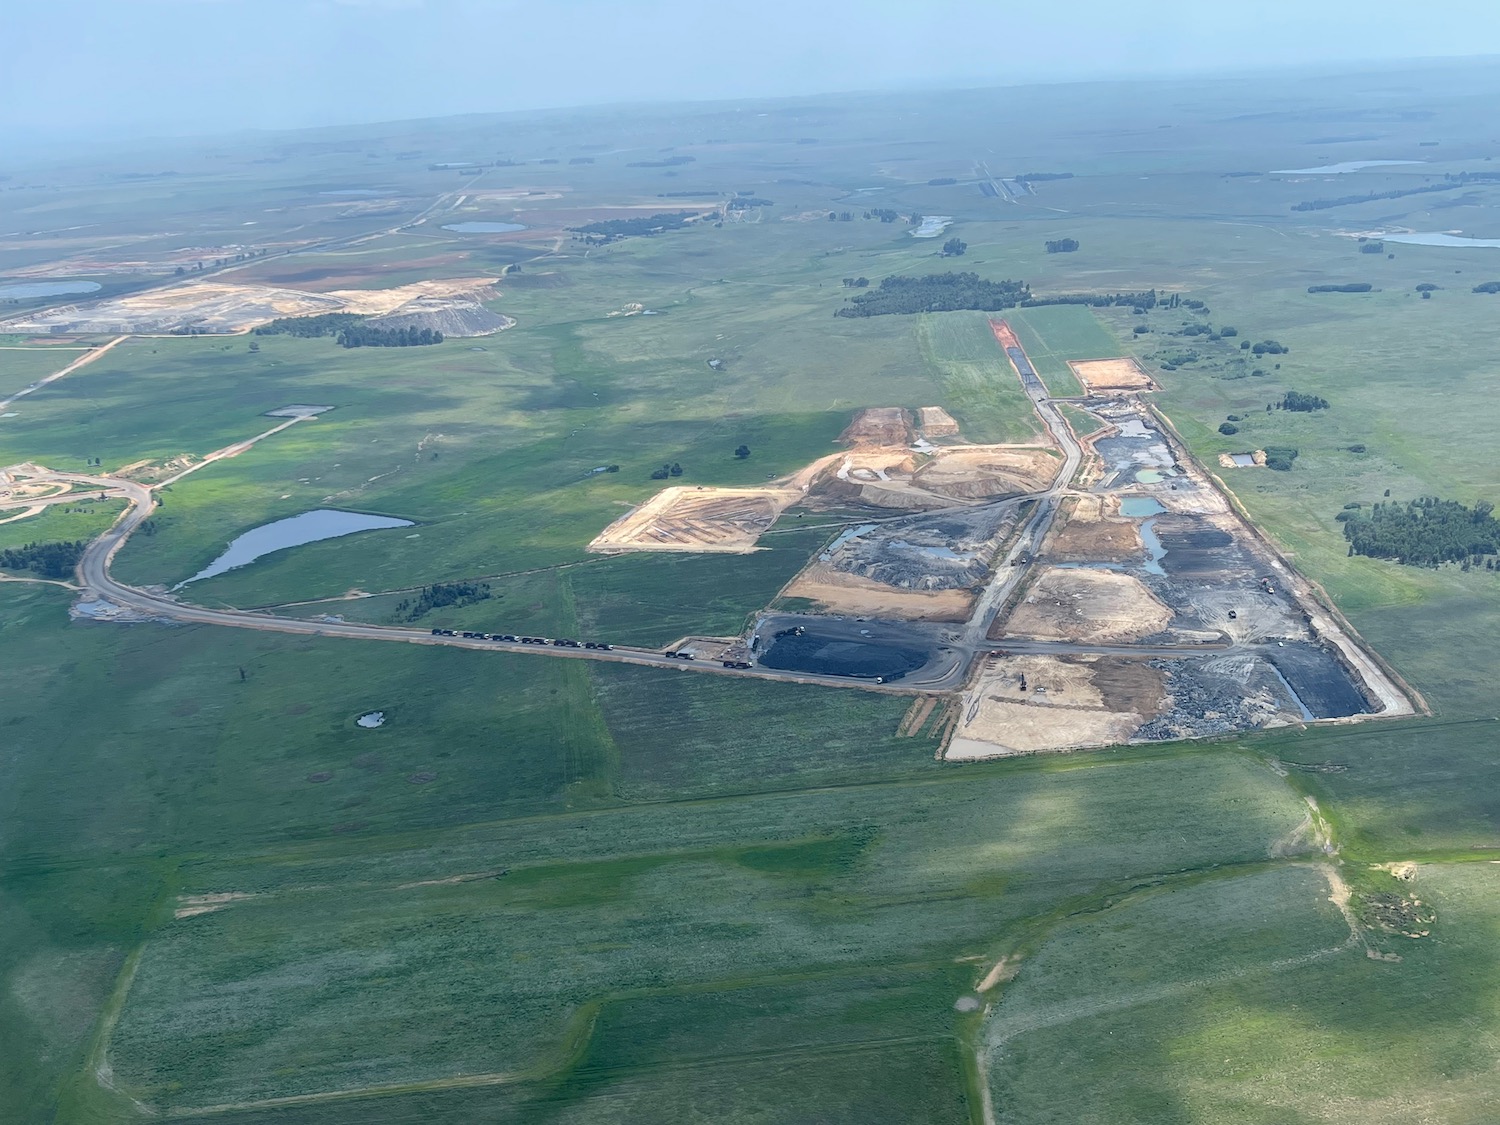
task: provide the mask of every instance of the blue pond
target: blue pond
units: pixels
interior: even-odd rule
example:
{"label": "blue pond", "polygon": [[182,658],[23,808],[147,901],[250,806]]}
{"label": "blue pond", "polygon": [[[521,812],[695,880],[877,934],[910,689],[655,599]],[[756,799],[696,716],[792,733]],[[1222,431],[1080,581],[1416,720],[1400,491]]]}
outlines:
{"label": "blue pond", "polygon": [[97,282],[82,280],[72,281],[40,282],[30,282],[7,284],[0,284],[0,299],[11,298],[29,298],[94,293],[102,287]]}
{"label": "blue pond", "polygon": [[212,577],[249,564],[270,553],[305,544],[370,530],[413,526],[413,521],[339,510],[319,509],[256,527],[235,538],[221,554],[203,570],[178,585],[177,589],[189,583]]}

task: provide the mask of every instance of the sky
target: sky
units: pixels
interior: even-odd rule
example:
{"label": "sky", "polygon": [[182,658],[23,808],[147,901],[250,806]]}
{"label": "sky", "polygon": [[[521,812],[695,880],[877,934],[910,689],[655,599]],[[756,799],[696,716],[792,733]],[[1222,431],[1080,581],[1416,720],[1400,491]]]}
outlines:
{"label": "sky", "polygon": [[968,87],[1453,56],[1500,55],[1500,0],[1150,0],[1142,5],[1114,0],[864,0],[859,4],[821,4],[811,0],[758,0],[730,4],[696,0],[149,0],[12,0],[4,18],[5,51],[0,67],[0,137],[158,135],[351,123],[620,102],[703,100],[905,88]]}

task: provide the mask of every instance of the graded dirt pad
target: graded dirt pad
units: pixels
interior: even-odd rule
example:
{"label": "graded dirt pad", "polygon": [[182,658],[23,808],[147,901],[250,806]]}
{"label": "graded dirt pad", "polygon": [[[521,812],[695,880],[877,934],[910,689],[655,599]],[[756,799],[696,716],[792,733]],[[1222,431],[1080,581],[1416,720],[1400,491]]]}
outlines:
{"label": "graded dirt pad", "polygon": [[1048,567],[1005,622],[998,622],[990,636],[1014,636],[1045,640],[1108,643],[1130,642],[1163,631],[1171,621],[1172,613],[1140,580],[1130,575],[1102,569]]}
{"label": "graded dirt pad", "polygon": [[992,332],[1002,349],[1020,348],[1021,344],[1014,332],[1004,320],[990,320]]}
{"label": "graded dirt pad", "polygon": [[1124,563],[1142,561],[1145,553],[1137,521],[1105,516],[1108,502],[1104,496],[1088,495],[1068,498],[1064,503],[1060,527],[1052,532],[1045,547],[1045,554],[1050,562],[1099,562]]}
{"label": "graded dirt pad", "polygon": [[[1095,667],[1087,659],[1048,657],[1004,657],[990,661],[961,704],[963,713],[943,756],[952,762],[1060,750],[1129,741],[1146,717],[1138,712],[1109,710],[1095,679]],[[1026,678],[1026,691],[1019,687],[1023,674]]]}
{"label": "graded dirt pad", "polygon": [[755,549],[756,540],[773,525],[782,510],[803,496],[801,489],[719,489],[671,486],[606,527],[588,546],[589,552],[664,551],[747,553]]}
{"label": "graded dirt pad", "polygon": [[959,446],[938,451],[930,462],[917,471],[912,481],[917,487],[942,497],[957,499],[985,499],[1046,490],[1061,467],[1062,461],[1051,448],[1020,446]]}
{"label": "graded dirt pad", "polygon": [[904,445],[911,440],[911,431],[907,412],[900,407],[864,408],[855,417],[848,427],[840,434],[838,441],[846,444],[888,446]]}
{"label": "graded dirt pad", "polygon": [[919,419],[919,428],[925,437],[957,436],[960,432],[958,423],[947,411],[940,407],[922,407],[918,409]]}
{"label": "graded dirt pad", "polygon": [[822,564],[817,564],[800,573],[783,591],[784,597],[803,598],[816,602],[818,613],[889,618],[918,621],[960,622],[966,620],[972,607],[974,594],[968,589],[902,590]]}
{"label": "graded dirt pad", "polygon": [[1116,358],[1097,360],[1071,360],[1067,363],[1088,393],[1096,393],[1120,391],[1149,391],[1157,389],[1155,383],[1133,358]]}
{"label": "graded dirt pad", "polygon": [[1147,720],[1159,713],[1165,702],[1162,673],[1144,662],[1115,657],[1063,657],[1024,655],[989,658],[977,681],[961,702],[962,716],[944,757],[950,760],[968,760],[1123,743],[1130,740]]}

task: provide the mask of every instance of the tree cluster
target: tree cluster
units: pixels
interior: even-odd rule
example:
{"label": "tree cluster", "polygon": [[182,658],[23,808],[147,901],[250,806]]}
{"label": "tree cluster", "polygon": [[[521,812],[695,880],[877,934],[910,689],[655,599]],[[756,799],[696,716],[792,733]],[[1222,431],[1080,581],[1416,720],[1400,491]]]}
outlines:
{"label": "tree cluster", "polygon": [[0,549],[0,569],[13,570],[28,570],[44,578],[64,580],[72,575],[86,546],[86,542],[80,540],[42,543],[30,543],[18,548]]}
{"label": "tree cluster", "polygon": [[928,186],[944,186],[956,184],[958,182],[956,178],[950,177],[939,177],[928,180]]}
{"label": "tree cluster", "polygon": [[862,276],[855,278],[842,278],[842,285],[847,288],[867,288],[869,284],[869,279]]}
{"label": "tree cluster", "polygon": [[1427,185],[1410,188],[1331,198],[1310,200],[1297,203],[1290,209],[1301,212],[1321,210],[1374,201],[1394,199],[1415,195],[1452,190],[1463,185],[1458,182]]}
{"label": "tree cluster", "polygon": [[445,340],[442,332],[429,328],[380,328],[367,325],[355,325],[344,329],[337,335],[337,343],[344,348],[371,347],[404,347],[440,344]]}
{"label": "tree cluster", "polygon": [[630,162],[625,166],[633,168],[665,168],[679,166],[694,162],[696,158],[692,156],[676,155],[659,160]]}
{"label": "tree cluster", "polygon": [[[1248,349],[1256,356],[1268,354],[1273,355],[1289,354],[1290,349],[1274,339],[1268,339],[1250,345]],[[1242,350],[1250,342],[1246,341],[1241,344]]]}
{"label": "tree cluster", "polygon": [[883,280],[877,288],[851,297],[847,306],[836,311],[835,316],[857,317],[926,312],[964,310],[996,311],[1015,307],[1031,295],[1024,281],[989,281],[972,272],[956,273],[951,272],[920,277],[891,276]]}
{"label": "tree cluster", "polygon": [[1322,284],[1308,287],[1307,292],[1311,294],[1318,293],[1366,293],[1371,291],[1373,287],[1370,283],[1345,283],[1341,284]]}
{"label": "tree cluster", "polygon": [[1367,514],[1362,510],[1340,512],[1351,555],[1390,559],[1409,565],[1435,567],[1445,563],[1460,563],[1466,568],[1482,560],[1487,569],[1495,569],[1494,557],[1500,549],[1500,522],[1493,517],[1493,504],[1481,500],[1471,508],[1458,502],[1431,497],[1421,497],[1406,504],[1376,502]]}
{"label": "tree cluster", "polygon": [[683,211],[624,219],[611,219],[592,222],[571,230],[589,241],[602,244],[629,236],[647,236],[684,227],[696,217],[696,212]]}
{"label": "tree cluster", "polygon": [[1479,294],[1489,294],[1500,293],[1500,281],[1492,281],[1479,284],[1473,287],[1472,292]]}
{"label": "tree cluster", "polygon": [[1382,241],[1377,240],[1363,242],[1359,247],[1359,252],[1366,254],[1379,254],[1385,252],[1385,246]]}
{"label": "tree cluster", "polygon": [[1079,242],[1071,237],[1055,240],[1047,240],[1045,244],[1046,252],[1050,254],[1076,252],[1079,248]]}
{"label": "tree cluster", "polygon": [[343,330],[358,324],[365,319],[362,315],[350,313],[327,313],[313,316],[278,318],[253,330],[255,335],[288,335],[301,338],[312,338],[336,335]]}
{"label": "tree cluster", "polygon": [[674,462],[669,464],[664,464],[660,467],[652,471],[650,478],[654,480],[662,480],[683,475],[684,471],[679,463]]}
{"label": "tree cluster", "polygon": [[967,244],[958,238],[954,237],[946,241],[942,246],[941,256],[946,257],[954,257],[961,256],[966,252]]}
{"label": "tree cluster", "polygon": [[396,606],[396,616],[401,620],[416,621],[430,611],[441,608],[466,606],[491,598],[490,585],[482,582],[438,583],[424,587],[415,600],[404,599]]}
{"label": "tree cluster", "polygon": [[1299,453],[1299,449],[1292,447],[1268,447],[1264,451],[1266,455],[1266,468],[1278,471],[1290,471]]}
{"label": "tree cluster", "polygon": [[1307,394],[1296,391],[1287,391],[1278,408],[1296,412],[1313,412],[1330,408],[1327,400],[1319,396]]}

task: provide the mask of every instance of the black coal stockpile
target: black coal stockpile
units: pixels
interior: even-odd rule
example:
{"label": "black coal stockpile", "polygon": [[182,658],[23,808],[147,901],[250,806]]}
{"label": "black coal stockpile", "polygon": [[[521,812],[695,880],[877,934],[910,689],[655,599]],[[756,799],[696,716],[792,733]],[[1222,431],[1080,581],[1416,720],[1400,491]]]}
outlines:
{"label": "black coal stockpile", "polygon": [[924,649],[823,637],[810,632],[776,638],[760,663],[773,669],[860,678],[889,680],[903,676],[927,663],[928,654]]}
{"label": "black coal stockpile", "polygon": [[1190,517],[1160,517],[1156,523],[1156,533],[1165,552],[1161,563],[1169,573],[1187,575],[1212,573],[1242,563],[1242,556],[1231,535],[1204,520]]}
{"label": "black coal stockpile", "polygon": [[1336,658],[1326,648],[1306,643],[1290,643],[1283,647],[1268,648],[1265,655],[1275,666],[1315,718],[1336,718],[1366,713],[1368,709],[1366,702]]}

